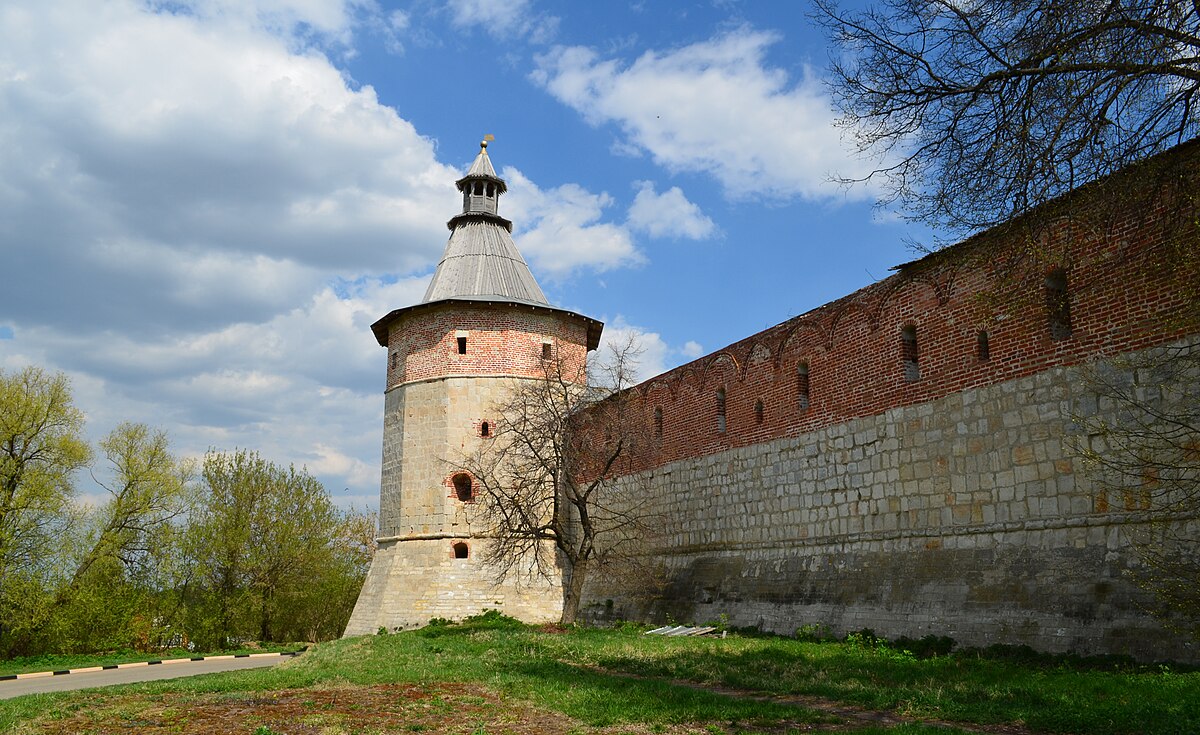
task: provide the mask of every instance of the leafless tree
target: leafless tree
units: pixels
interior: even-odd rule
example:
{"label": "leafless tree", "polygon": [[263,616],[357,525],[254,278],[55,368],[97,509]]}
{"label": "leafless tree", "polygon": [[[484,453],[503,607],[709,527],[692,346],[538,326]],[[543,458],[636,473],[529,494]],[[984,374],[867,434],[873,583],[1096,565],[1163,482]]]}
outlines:
{"label": "leafless tree", "polygon": [[1127,511],[1143,521],[1130,536],[1141,564],[1134,572],[1135,580],[1154,596],[1153,611],[1170,624],[1200,639],[1200,341],[1192,340],[1091,365],[1084,370],[1084,386],[1088,396],[1075,417],[1080,429],[1078,447],[1087,465],[1099,511]]}
{"label": "leafless tree", "polygon": [[542,361],[543,377],[519,382],[510,399],[495,409],[499,418],[494,436],[460,464],[474,477],[478,489],[476,516],[492,539],[483,558],[501,577],[521,578],[531,571],[551,579],[561,566],[563,585],[562,624],[575,622],[585,584],[603,574],[641,574],[644,545],[655,527],[643,487],[627,474],[640,466],[655,447],[632,385],[639,351],[632,340],[610,348],[590,374],[582,363],[575,364],[556,355]]}
{"label": "leafless tree", "polygon": [[832,89],[844,122],[862,151],[878,156],[879,165],[869,177],[884,185],[886,205],[898,204],[913,219],[938,227],[952,237],[996,225],[1077,187],[1195,137],[1200,129],[1200,5],[1192,0],[883,0],[863,11],[842,10],[834,0],[815,0],[817,17],[841,51],[832,64]]}

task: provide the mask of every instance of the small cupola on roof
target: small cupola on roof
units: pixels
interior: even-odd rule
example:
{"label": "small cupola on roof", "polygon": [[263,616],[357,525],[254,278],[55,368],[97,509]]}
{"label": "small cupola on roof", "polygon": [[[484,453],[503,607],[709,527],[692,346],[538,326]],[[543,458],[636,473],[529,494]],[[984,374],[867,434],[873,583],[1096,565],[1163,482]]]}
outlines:
{"label": "small cupola on roof", "polygon": [[487,138],[467,174],[455,183],[463,195],[463,211],[447,222],[451,235],[422,303],[451,299],[488,300],[544,305],[548,302],[511,238],[512,222],[498,215],[498,199],[507,189],[505,181],[497,176],[487,153]]}
{"label": "small cupola on roof", "polygon": [[[488,139],[481,141],[481,149],[467,175],[457,181],[456,186],[463,194],[463,214],[483,214],[498,215],[498,197],[507,191],[506,183],[496,175],[487,153]],[[510,231],[512,224],[504,220]]]}

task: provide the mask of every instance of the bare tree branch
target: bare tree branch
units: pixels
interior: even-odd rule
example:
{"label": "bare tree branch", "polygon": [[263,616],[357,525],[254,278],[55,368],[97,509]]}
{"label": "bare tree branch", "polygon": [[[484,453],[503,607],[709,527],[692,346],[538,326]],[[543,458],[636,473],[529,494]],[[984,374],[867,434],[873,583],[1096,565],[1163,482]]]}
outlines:
{"label": "bare tree branch", "polygon": [[1074,419],[1079,428],[1076,443],[1094,487],[1097,511],[1139,514],[1142,522],[1131,538],[1140,565],[1134,579],[1152,594],[1156,606],[1151,610],[1170,625],[1200,639],[1200,385],[1200,343],[1190,341],[1090,365],[1084,372],[1083,386],[1088,397],[1077,410]]}
{"label": "bare tree branch", "polygon": [[484,558],[501,577],[533,571],[549,577],[556,569],[556,562],[563,565],[564,589],[563,624],[574,623],[589,574],[615,566],[632,566],[642,563],[639,550],[653,528],[653,519],[646,514],[645,494],[635,491],[629,483],[613,480],[655,447],[645,434],[646,421],[630,415],[634,403],[628,389],[633,385],[639,351],[632,341],[614,347],[592,371],[591,381],[583,365],[569,365],[556,358],[543,360],[544,376],[518,383],[509,400],[495,409],[499,418],[493,438],[461,461],[461,468],[473,475],[480,490],[476,513],[492,541]]}
{"label": "bare tree branch", "polygon": [[951,239],[1001,223],[1066,192],[1196,136],[1200,126],[1193,101],[1200,88],[1200,14],[1195,3],[1178,0],[1038,0],[1029,3],[1012,0],[884,0],[864,11],[842,11],[833,0],[815,0],[817,16],[841,51],[831,64],[834,99],[861,151],[878,157],[879,165],[866,177],[884,185],[883,205],[899,204],[913,219],[942,228]]}

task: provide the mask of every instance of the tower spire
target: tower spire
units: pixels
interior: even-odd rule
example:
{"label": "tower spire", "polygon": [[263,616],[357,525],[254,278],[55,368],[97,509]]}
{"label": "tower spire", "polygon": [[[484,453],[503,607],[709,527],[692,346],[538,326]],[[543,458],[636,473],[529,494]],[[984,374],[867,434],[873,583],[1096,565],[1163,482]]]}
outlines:
{"label": "tower spire", "polygon": [[463,211],[450,219],[446,226],[452,231],[445,250],[422,302],[450,299],[488,300],[543,305],[548,305],[546,298],[511,238],[512,222],[498,215],[498,200],[508,190],[505,181],[496,174],[488,155],[488,143],[495,138],[489,134],[480,142],[480,150],[466,175],[455,182],[463,197]]}

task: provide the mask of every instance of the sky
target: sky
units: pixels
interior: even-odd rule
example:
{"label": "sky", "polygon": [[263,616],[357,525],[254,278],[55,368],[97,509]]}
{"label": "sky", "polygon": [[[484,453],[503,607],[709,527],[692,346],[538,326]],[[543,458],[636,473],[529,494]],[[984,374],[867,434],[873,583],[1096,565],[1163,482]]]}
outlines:
{"label": "sky", "polygon": [[643,347],[641,374],[647,378],[885,278],[890,267],[914,258],[910,242],[926,236],[893,212],[877,209],[872,185],[839,186],[834,176],[860,176],[872,168],[837,123],[825,77],[831,49],[804,2],[719,0],[585,3],[544,0],[7,0],[0,7],[0,371],[34,365],[67,374],[93,441],[127,420],[165,429],[182,457],[246,447],[275,462],[307,467],[342,507],[377,507],[386,355],[368,328],[379,316],[419,301],[448,238],[446,221],[462,209],[454,185],[491,134],[490,159],[509,186],[499,212],[515,223],[514,238],[551,303],[606,322],[606,340],[636,333]]}

